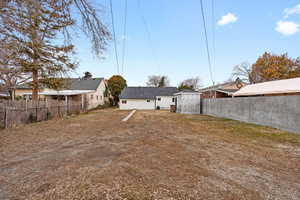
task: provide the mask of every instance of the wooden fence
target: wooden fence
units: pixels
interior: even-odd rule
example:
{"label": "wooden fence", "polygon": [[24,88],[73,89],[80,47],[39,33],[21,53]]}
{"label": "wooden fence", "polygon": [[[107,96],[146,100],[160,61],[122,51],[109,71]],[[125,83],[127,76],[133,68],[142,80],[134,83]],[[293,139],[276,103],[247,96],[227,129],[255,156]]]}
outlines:
{"label": "wooden fence", "polygon": [[49,101],[23,101],[4,101],[0,102],[0,126],[4,128],[8,128],[13,127],[20,124],[25,124],[42,121],[48,120],[54,118],[68,116],[66,115],[78,114],[87,110],[80,102],[74,101],[59,101],[53,100]]}

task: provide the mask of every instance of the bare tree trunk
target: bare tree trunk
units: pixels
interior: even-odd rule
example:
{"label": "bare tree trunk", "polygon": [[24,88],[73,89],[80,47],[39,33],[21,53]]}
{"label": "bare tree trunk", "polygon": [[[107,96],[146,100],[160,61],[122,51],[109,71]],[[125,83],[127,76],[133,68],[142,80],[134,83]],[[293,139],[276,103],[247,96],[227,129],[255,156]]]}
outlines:
{"label": "bare tree trunk", "polygon": [[14,101],[15,99],[15,89],[12,89],[11,92],[11,100]]}
{"label": "bare tree trunk", "polygon": [[38,72],[37,70],[33,70],[32,73],[32,100],[34,101],[38,101]]}
{"label": "bare tree trunk", "polygon": [[13,95],[13,90],[9,89],[8,93],[9,93],[10,100],[14,101],[14,95],[13,97],[14,93]]}

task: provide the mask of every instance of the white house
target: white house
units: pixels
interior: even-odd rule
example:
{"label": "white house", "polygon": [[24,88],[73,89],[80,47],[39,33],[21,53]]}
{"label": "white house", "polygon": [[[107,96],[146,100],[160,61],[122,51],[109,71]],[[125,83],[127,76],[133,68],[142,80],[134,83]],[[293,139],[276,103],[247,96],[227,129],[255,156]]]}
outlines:
{"label": "white house", "polygon": [[128,110],[135,109],[142,110],[165,109],[170,109],[170,105],[175,105],[175,99],[173,95],[173,94],[178,92],[177,88],[175,87],[163,87],[159,88],[155,87],[126,87],[122,92],[120,96],[119,95],[120,100],[119,105],[121,110]]}
{"label": "white house", "polygon": [[200,114],[201,110],[201,94],[200,92],[192,91],[182,91],[175,94],[176,100],[176,111],[177,113],[188,114]]}

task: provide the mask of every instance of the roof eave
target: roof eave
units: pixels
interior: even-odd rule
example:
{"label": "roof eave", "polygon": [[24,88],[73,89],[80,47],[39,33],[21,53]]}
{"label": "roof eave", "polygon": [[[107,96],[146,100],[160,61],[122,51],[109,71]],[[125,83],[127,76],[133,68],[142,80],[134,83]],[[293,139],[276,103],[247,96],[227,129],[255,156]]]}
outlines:
{"label": "roof eave", "polygon": [[285,94],[296,93],[300,93],[300,91],[298,90],[295,91],[291,90],[289,91],[283,91],[271,92],[267,92],[251,93],[245,93],[235,94],[234,92],[233,96],[250,96],[261,95],[265,95],[280,94]]}

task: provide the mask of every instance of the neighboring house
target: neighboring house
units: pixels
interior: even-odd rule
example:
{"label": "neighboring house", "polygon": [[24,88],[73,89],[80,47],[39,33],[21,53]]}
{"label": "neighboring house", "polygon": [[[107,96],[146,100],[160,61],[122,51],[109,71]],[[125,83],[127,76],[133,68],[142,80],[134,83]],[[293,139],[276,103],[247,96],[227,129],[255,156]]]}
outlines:
{"label": "neighboring house", "polygon": [[233,94],[233,96],[272,96],[293,95],[300,95],[300,78],[291,78],[293,79],[288,79],[273,81],[271,81],[260,83],[248,85],[244,87],[238,91]]}
{"label": "neighboring house", "polygon": [[[62,90],[55,90],[44,87],[39,89],[39,99],[59,99],[68,101],[70,100],[77,101],[81,101],[87,109],[91,109],[104,104],[108,101],[108,97],[107,84],[105,78],[90,78],[86,79],[82,78],[67,78],[65,86]],[[20,86],[15,89],[16,96],[20,96],[27,99],[31,99],[32,95],[32,90],[30,84],[27,83]]]}
{"label": "neighboring house", "polygon": [[229,82],[208,87],[200,89],[199,92],[203,93],[202,94],[201,98],[223,98],[232,97],[233,93],[234,93],[247,84],[242,82],[238,83],[235,81],[231,82]]}
{"label": "neighboring house", "polygon": [[0,99],[4,99],[7,100],[5,99],[10,99],[10,95],[9,92],[5,91],[0,91]]}
{"label": "neighboring house", "polygon": [[178,92],[178,89],[175,87],[126,87],[124,89],[119,97],[120,100],[119,105],[121,110],[127,110],[136,109],[143,110],[164,109],[170,109],[170,105],[175,105],[175,101],[174,94]]}

